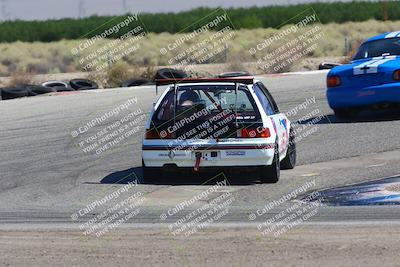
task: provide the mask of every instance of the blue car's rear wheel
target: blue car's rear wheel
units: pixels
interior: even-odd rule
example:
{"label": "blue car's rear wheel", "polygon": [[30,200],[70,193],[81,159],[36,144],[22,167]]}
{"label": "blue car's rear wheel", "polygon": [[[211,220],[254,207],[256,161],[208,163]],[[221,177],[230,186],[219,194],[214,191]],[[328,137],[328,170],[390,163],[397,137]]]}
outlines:
{"label": "blue car's rear wheel", "polygon": [[345,108],[341,109],[334,109],[335,116],[339,119],[351,119],[356,118],[360,111],[358,110],[360,109],[353,108]]}
{"label": "blue car's rear wheel", "polygon": [[162,180],[163,176],[163,172],[162,168],[152,167],[146,167],[142,159],[143,180],[146,183],[154,183],[159,182]]}

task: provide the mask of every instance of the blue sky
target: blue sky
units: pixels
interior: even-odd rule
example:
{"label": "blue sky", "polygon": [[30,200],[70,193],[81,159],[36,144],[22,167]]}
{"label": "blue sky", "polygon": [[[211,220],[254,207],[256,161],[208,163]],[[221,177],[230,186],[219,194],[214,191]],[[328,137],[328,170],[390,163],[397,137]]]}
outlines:
{"label": "blue sky", "polygon": [[[140,12],[169,12],[186,10],[201,6],[216,7],[220,6],[224,7],[257,6],[292,4],[303,2],[313,2],[305,0],[213,0],[0,0],[0,20],[9,19],[38,20],[43,20],[53,18],[76,17],[83,16],[87,16],[95,14],[102,15],[113,15],[125,13],[124,9],[131,9]],[[330,0],[320,0],[320,2],[327,2]]]}

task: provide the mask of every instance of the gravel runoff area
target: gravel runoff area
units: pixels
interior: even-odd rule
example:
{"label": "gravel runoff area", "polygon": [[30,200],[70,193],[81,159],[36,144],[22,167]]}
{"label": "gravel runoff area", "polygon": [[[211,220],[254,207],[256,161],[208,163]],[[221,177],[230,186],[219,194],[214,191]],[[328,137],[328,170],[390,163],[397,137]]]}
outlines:
{"label": "gravel runoff area", "polygon": [[32,266],[33,261],[37,267],[56,263],[65,266],[221,266],[338,266],[339,261],[341,266],[400,266],[400,258],[398,250],[398,241],[400,237],[400,227],[372,226],[303,226],[293,229],[286,234],[276,239],[269,237],[261,237],[258,229],[238,228],[213,228],[195,235],[188,238],[175,238],[165,229],[134,229],[126,228],[111,232],[100,239],[83,237],[79,230],[27,230],[23,231],[5,230],[0,231],[0,266]]}

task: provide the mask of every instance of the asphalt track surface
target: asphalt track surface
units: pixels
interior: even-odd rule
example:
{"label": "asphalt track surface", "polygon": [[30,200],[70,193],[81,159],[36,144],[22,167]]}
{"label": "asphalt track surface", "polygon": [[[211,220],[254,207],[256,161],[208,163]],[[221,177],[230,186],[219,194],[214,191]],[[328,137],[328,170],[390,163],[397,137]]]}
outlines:
{"label": "asphalt track surface", "polygon": [[[79,142],[126,116],[129,112],[138,111],[147,114],[156,98],[154,86],[133,88],[125,88],[52,96],[42,96],[0,102],[0,228],[28,226],[32,225],[73,227],[97,215],[123,198],[139,192],[146,197],[139,214],[128,221],[129,225],[137,224],[158,226],[162,223],[174,222],[184,214],[205,203],[196,203],[174,216],[161,220],[160,215],[176,205],[202,192],[214,184],[217,178],[203,185],[207,178],[187,176],[174,178],[158,184],[139,184],[117,199],[109,201],[88,214],[72,221],[71,216],[89,204],[104,197],[136,179],[141,182],[141,142],[145,120],[137,121],[138,131],[99,155],[83,152],[79,146]],[[250,221],[249,216],[272,201],[276,200],[307,183],[315,183],[308,191],[346,185],[400,175],[400,118],[390,114],[381,113],[363,114],[357,121],[349,122],[337,120],[328,106],[325,97],[325,73],[316,73],[258,77],[268,86],[282,112],[291,112],[290,121],[296,121],[309,114],[298,126],[303,129],[297,147],[298,165],[294,170],[282,171],[281,181],[277,184],[260,184],[255,177],[247,174],[232,177],[227,174],[221,175],[228,178],[229,186],[207,197],[209,202],[228,190],[235,197],[228,212],[218,223],[245,224],[261,223],[269,216],[275,215],[296,202],[288,201],[264,215]],[[400,221],[400,206],[336,207],[319,207],[317,214],[308,220],[307,224],[332,223],[392,223]],[[138,102],[130,105],[129,109],[90,129],[90,133],[73,138],[71,133],[88,122],[125,103],[130,98]],[[305,102],[309,103],[305,109],[298,106]]]}

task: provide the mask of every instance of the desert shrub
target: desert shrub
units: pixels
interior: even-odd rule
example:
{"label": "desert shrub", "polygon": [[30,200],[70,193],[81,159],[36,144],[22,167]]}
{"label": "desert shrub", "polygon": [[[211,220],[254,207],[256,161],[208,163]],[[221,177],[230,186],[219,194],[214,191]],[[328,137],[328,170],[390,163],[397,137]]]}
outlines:
{"label": "desert shrub", "polygon": [[107,88],[108,84],[107,77],[107,73],[103,72],[88,72],[85,78],[86,78],[90,80],[95,81],[99,86],[99,88]]}
{"label": "desert shrub", "polygon": [[23,71],[15,71],[17,72],[13,72],[8,82],[8,86],[12,86],[20,84],[30,84],[33,82],[35,73]]}
{"label": "desert shrub", "polygon": [[106,75],[107,87],[119,87],[125,81],[130,78],[129,65],[125,62],[121,61],[114,64],[107,70]]}
{"label": "desert shrub", "polygon": [[[72,47],[76,46],[81,41],[71,40],[64,40],[50,43],[42,43],[38,42],[30,43],[23,42],[7,43],[0,43],[0,53],[1,75],[7,75],[16,71],[34,72],[39,74],[51,71],[70,72],[82,70],[82,66],[79,65],[80,56],[73,57],[70,51]],[[345,51],[345,39],[346,37],[353,46],[353,50],[357,48],[360,42],[375,35],[400,29],[400,21],[390,21],[384,22],[373,20],[362,22],[350,22],[341,24],[331,23],[325,25],[321,25],[321,30],[324,34],[324,37],[318,41],[318,45],[315,51],[313,52],[312,57],[340,57],[344,55]],[[167,33],[157,34],[151,33],[146,38],[141,45],[140,51],[128,55],[125,59],[120,61],[123,64],[128,65],[129,73],[129,78],[136,78],[141,77],[152,78],[151,73],[142,73],[146,70],[140,67],[155,66],[165,66],[170,65],[169,61],[173,55],[161,55],[160,49],[183,35],[179,34],[171,34]],[[250,55],[249,49],[255,46],[266,38],[278,32],[280,30],[270,28],[268,29],[256,29],[252,30],[246,29],[236,31],[234,38],[228,41],[229,50],[227,63],[235,65],[241,62],[255,62],[263,56],[264,51],[254,56]],[[110,40],[100,40],[93,49],[107,44]],[[189,44],[184,43],[180,50],[188,49]],[[217,59],[211,63],[219,63],[224,61]],[[242,66],[231,66],[231,69],[237,69]],[[280,46],[285,42],[281,40],[281,43],[277,43],[276,47]],[[129,66],[136,66],[130,69]],[[105,76],[104,80],[108,80]]]}
{"label": "desert shrub", "polygon": [[152,65],[149,66],[148,65],[142,73],[141,73],[140,77],[136,77],[139,78],[144,78],[149,80],[153,80],[156,73],[156,70],[154,66]]}

